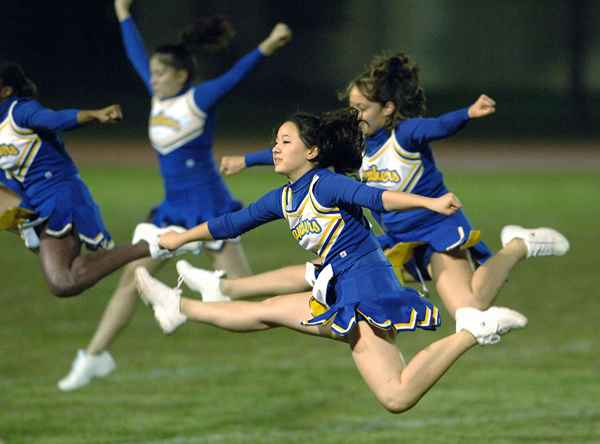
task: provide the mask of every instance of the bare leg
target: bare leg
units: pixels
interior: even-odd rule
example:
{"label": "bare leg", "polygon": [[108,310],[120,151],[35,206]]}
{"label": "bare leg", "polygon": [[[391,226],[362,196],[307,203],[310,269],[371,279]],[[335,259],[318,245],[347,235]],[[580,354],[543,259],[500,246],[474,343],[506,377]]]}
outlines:
{"label": "bare leg", "polygon": [[101,279],[129,262],[149,256],[149,250],[146,242],[140,242],[136,244],[117,247],[111,250],[101,250],[85,255],[81,255],[81,242],[72,232],[61,238],[54,238],[42,231],[39,255],[43,271],[51,291],[55,295],[61,297],[75,296],[94,285]]}
{"label": "bare leg", "polygon": [[395,345],[393,336],[388,333],[378,331],[362,320],[353,333],[350,344],[354,361],[363,378],[380,403],[389,411],[393,413],[401,413],[408,410],[416,404],[422,397],[445,373],[459,357],[476,344],[476,340],[470,333],[463,331],[446,337],[430,345],[416,354],[414,358],[406,365],[400,352]]}
{"label": "bare leg", "polygon": [[454,317],[455,311],[459,308],[468,306],[480,309],[486,309],[491,305],[514,266],[526,257],[526,248],[524,242],[519,239],[515,239],[474,272],[472,270],[465,251],[457,250],[446,253],[433,253],[431,263],[432,275],[438,293],[449,313]]}
{"label": "bare leg", "polygon": [[304,333],[332,338],[328,328],[301,325],[301,321],[307,320],[312,317],[308,304],[311,294],[307,292],[274,297],[258,302],[242,301],[228,302],[206,303],[193,299],[181,298],[180,311],[191,320],[216,326],[230,331],[243,332],[259,331],[282,326]]}
{"label": "bare leg", "polygon": [[310,287],[305,279],[305,265],[294,265],[267,272],[241,278],[232,279],[228,278],[221,279],[221,291],[226,295],[233,299],[237,299],[252,296],[271,294],[279,295],[300,292],[310,290]]}
{"label": "bare leg", "polygon": [[135,311],[137,304],[138,296],[135,284],[134,270],[139,266],[146,267],[150,273],[155,273],[168,261],[159,261],[148,258],[145,258],[131,263],[126,266],[120,278],[119,283],[108,304],[98,325],[93,337],[86,350],[89,355],[95,355],[109,348],[118,335],[129,323]]}
{"label": "bare leg", "polygon": [[247,276],[251,274],[251,270],[241,243],[239,242],[225,242],[222,250],[218,252],[214,252],[207,250],[208,255],[212,257],[214,269],[226,271],[227,275],[232,278]]}

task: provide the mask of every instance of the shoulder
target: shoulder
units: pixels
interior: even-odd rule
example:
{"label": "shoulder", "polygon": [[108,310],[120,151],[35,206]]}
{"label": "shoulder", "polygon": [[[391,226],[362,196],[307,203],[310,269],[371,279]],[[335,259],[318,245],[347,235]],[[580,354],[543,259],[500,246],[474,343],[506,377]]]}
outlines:
{"label": "shoulder", "polygon": [[37,112],[45,109],[37,100],[31,99],[27,99],[17,98],[13,104],[11,105],[12,109],[11,115],[13,124],[20,128],[25,128],[29,127],[30,122],[30,118]]}
{"label": "shoulder", "polygon": [[17,113],[29,114],[41,110],[45,108],[41,103],[34,99],[27,99],[17,98],[13,108],[13,111]]}
{"label": "shoulder", "polygon": [[424,117],[417,117],[415,118],[411,118],[400,121],[396,126],[394,130],[395,137],[402,137],[407,135],[411,133],[418,125],[422,123]]}

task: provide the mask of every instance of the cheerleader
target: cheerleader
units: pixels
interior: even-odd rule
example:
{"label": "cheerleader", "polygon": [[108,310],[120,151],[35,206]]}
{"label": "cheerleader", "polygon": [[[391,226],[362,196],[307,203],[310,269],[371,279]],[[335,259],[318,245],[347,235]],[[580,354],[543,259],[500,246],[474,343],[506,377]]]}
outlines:
{"label": "cheerleader", "polygon": [[[127,56],[146,87],[151,99],[151,108],[149,122],[149,137],[158,159],[165,192],[165,199],[149,213],[147,222],[157,227],[177,226],[189,228],[209,219],[241,208],[241,203],[234,199],[217,170],[213,156],[213,142],[215,127],[215,114],[218,103],[265,58],[273,54],[291,40],[291,32],[285,24],[277,24],[266,39],[256,48],[242,58],[228,71],[216,78],[200,81],[197,74],[196,56],[199,52],[223,50],[229,43],[234,33],[231,23],[222,16],[201,17],[181,32],[180,42],[161,45],[148,58],[140,35],[130,13],[132,0],[115,0],[115,7]],[[95,376],[105,376],[115,368],[114,360],[107,350],[119,332],[127,326],[135,310],[137,296],[135,292],[133,270],[141,264],[155,273],[161,265],[159,261],[145,260],[126,268],[91,341],[85,350],[79,350],[68,375],[57,384],[60,390],[73,390],[88,384]],[[233,277],[249,275],[250,271],[240,240],[235,237],[203,243],[203,248],[213,259],[214,266],[227,271]]]}
{"label": "cheerleader", "polygon": [[287,177],[290,183],[267,194],[246,208],[208,221],[183,233],[167,232],[161,235],[159,245],[172,250],[189,241],[222,239],[241,234],[272,220],[284,219],[288,222],[293,238],[304,248],[318,255],[323,264],[312,292],[284,295],[258,302],[245,301],[210,303],[181,297],[181,290],[170,288],[153,278],[141,267],[136,270],[137,285],[143,299],[152,305],[156,319],[165,333],[171,333],[187,319],[239,332],[258,331],[282,326],[304,333],[336,339],[348,344],[359,372],[380,403],[390,412],[401,413],[413,407],[460,356],[478,343],[487,344],[498,342],[501,334],[526,325],[526,318],[512,309],[495,307],[482,311],[472,308],[462,308],[456,311],[457,332],[432,344],[420,352],[407,364],[395,344],[396,334],[418,329],[435,330],[440,324],[438,308],[413,290],[400,285],[362,213],[362,207],[377,211],[403,211],[425,208],[437,214],[453,215],[461,208],[460,201],[450,192],[437,197],[425,197],[404,192],[383,190],[367,186],[340,174],[358,169],[362,160],[362,138],[357,111],[348,109],[322,115],[296,114],[279,127],[273,153],[275,171]]}

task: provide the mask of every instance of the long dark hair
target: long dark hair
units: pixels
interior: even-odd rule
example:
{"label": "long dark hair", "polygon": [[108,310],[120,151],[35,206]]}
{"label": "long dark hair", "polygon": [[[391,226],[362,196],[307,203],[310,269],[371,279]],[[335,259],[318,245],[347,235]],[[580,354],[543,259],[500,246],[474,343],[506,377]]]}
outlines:
{"label": "long dark hair", "polygon": [[160,62],[179,70],[184,68],[188,73],[188,82],[192,81],[197,75],[197,70],[196,55],[201,52],[212,53],[218,52],[228,47],[235,34],[235,30],[231,22],[226,16],[220,15],[212,15],[214,16],[201,17],[182,31],[179,37],[180,42],[175,44],[166,44],[158,46],[154,51],[153,55],[159,56]]}
{"label": "long dark hair", "polygon": [[2,86],[10,86],[13,90],[13,95],[24,98],[36,98],[38,93],[37,87],[33,81],[27,77],[22,67],[17,63],[9,61],[0,61],[0,79],[2,83]]}
{"label": "long dark hair", "polygon": [[359,125],[358,111],[351,108],[344,108],[338,110],[327,112],[317,115],[301,112],[295,113],[286,120],[295,124],[299,131],[300,138],[307,147],[319,146],[319,153],[315,161],[319,167],[325,168],[332,167],[337,173],[353,173],[361,167],[364,141],[363,134]]}
{"label": "long dark hair", "polygon": [[386,125],[390,130],[400,121],[410,118],[424,116],[426,109],[426,100],[424,91],[419,82],[419,67],[410,57],[403,53],[399,53],[392,55],[383,54],[376,55],[371,61],[364,72],[351,81],[343,92],[339,94],[339,98],[343,100],[347,99],[352,88],[356,87],[369,100],[383,105],[390,100],[395,104],[395,111]]}

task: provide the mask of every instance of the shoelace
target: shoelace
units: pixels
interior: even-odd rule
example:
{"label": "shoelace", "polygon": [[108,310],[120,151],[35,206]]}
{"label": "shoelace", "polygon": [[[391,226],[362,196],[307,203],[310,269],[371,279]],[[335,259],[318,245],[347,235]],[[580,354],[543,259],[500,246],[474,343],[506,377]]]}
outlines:
{"label": "shoelace", "polygon": [[177,284],[175,288],[175,290],[181,290],[181,288],[184,282],[184,280],[183,276],[179,275],[178,274]]}
{"label": "shoelace", "polygon": [[552,255],[553,251],[554,243],[550,241],[537,241],[529,241],[532,248],[531,256],[545,256]]}

